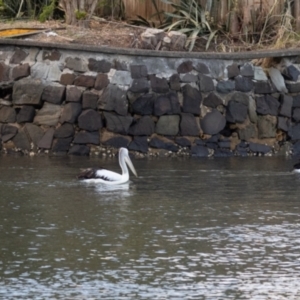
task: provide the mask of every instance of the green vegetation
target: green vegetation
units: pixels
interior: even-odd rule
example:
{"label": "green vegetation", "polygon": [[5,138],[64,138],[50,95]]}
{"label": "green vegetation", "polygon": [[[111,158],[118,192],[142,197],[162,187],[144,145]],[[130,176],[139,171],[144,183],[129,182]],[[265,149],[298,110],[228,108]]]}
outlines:
{"label": "green vegetation", "polygon": [[160,0],[163,2],[171,5],[174,9],[173,13],[165,13],[167,19],[166,23],[168,24],[164,29],[169,31],[174,30],[184,33],[188,36],[187,45],[185,46],[189,47],[189,52],[193,49],[196,39],[199,35],[209,35],[207,43],[206,48],[208,48],[210,42],[217,32],[219,30],[213,30],[209,22],[209,16],[207,12],[200,5],[197,0],[191,0],[183,1],[179,4],[173,4],[172,1],[166,0]]}
{"label": "green vegetation", "polygon": [[56,1],[54,0],[52,0],[50,4],[43,7],[42,11],[38,18],[39,18],[39,21],[43,23],[44,22],[47,20],[48,20],[53,17],[54,12],[56,5]]}
{"label": "green vegetation", "polygon": [[86,18],[87,14],[87,12],[78,10],[75,12],[76,18],[78,20],[84,20]]}

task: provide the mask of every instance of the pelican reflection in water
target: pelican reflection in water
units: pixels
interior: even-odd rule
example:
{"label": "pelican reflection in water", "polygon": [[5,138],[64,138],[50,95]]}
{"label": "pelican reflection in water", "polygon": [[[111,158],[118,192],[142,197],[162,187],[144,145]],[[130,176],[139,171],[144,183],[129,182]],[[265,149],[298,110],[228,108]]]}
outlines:
{"label": "pelican reflection in water", "polygon": [[129,181],[129,171],[127,165],[135,176],[137,177],[137,173],[135,169],[129,156],[129,151],[125,148],[120,148],[119,153],[119,163],[122,170],[122,174],[111,171],[104,169],[96,169],[92,168],[84,169],[78,176],[78,178],[87,182],[101,183],[111,185],[116,185],[125,183]]}

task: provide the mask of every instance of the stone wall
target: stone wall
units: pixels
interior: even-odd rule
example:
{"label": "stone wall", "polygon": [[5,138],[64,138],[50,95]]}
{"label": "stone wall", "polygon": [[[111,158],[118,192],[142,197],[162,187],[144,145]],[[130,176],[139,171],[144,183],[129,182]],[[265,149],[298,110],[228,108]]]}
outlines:
{"label": "stone wall", "polygon": [[10,41],[10,45],[0,44],[0,146],[2,152],[43,153],[82,155],[96,154],[111,148],[125,147],[142,154],[167,154],[205,156],[241,156],[292,152],[297,155],[300,151],[300,93],[299,66],[300,60],[298,56],[271,60],[271,67],[265,68],[254,65],[251,59],[198,58],[188,54],[168,57],[143,54],[101,52],[95,49],[91,51],[51,45],[36,45],[24,42],[17,45]]}

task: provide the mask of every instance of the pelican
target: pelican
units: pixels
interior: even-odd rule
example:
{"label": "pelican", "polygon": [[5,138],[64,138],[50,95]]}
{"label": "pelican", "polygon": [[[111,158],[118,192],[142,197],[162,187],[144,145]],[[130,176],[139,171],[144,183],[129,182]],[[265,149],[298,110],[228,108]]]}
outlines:
{"label": "pelican", "polygon": [[135,169],[129,156],[129,151],[125,148],[119,148],[119,164],[122,170],[122,175],[115,172],[104,169],[97,169],[91,168],[85,169],[79,174],[77,178],[89,182],[101,183],[111,185],[123,184],[129,181],[129,171],[127,165],[135,176],[137,177],[137,173]]}
{"label": "pelican", "polygon": [[293,168],[293,172],[298,173],[300,173],[300,162],[299,162],[295,164],[294,164]]}

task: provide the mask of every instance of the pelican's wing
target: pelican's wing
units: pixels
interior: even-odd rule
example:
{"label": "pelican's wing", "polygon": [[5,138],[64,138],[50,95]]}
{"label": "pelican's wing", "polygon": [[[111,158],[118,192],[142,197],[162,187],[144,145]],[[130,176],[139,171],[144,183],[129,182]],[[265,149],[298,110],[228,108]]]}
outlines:
{"label": "pelican's wing", "polygon": [[101,179],[105,181],[114,182],[112,181],[117,181],[121,180],[122,176],[119,174],[105,169],[101,169],[87,168],[89,169],[85,169],[81,170],[81,173],[76,177],[79,179]]}
{"label": "pelican's wing", "polygon": [[120,181],[122,179],[122,175],[115,172],[104,169],[99,169],[97,170],[96,171],[96,176],[95,178],[101,179],[105,181]]}
{"label": "pelican's wing", "polygon": [[295,170],[296,169],[300,169],[300,162],[299,162],[295,164],[294,165]]}

